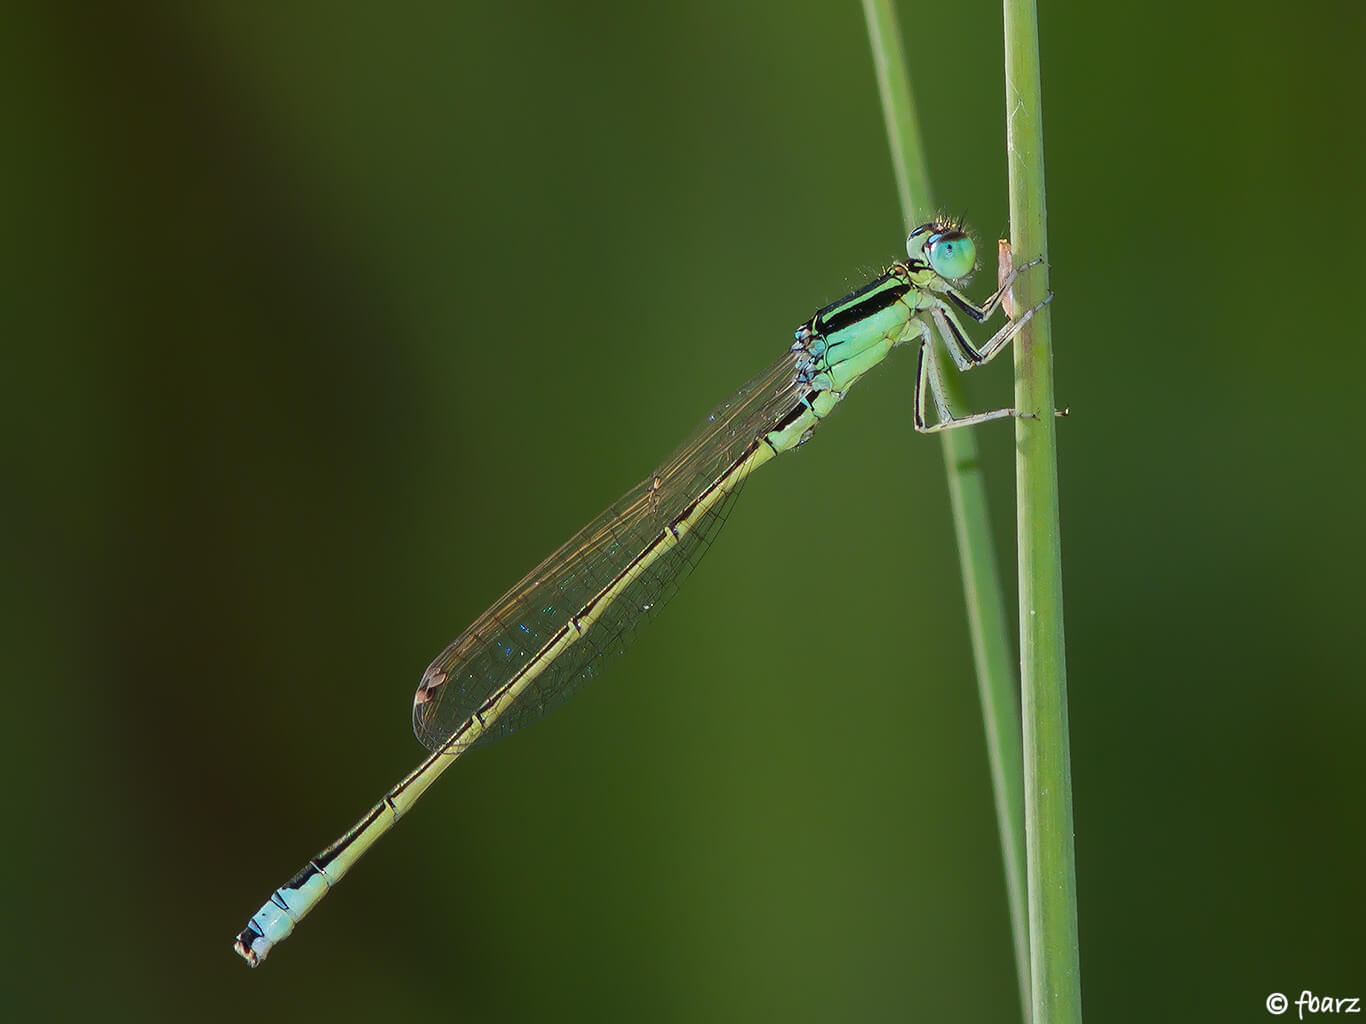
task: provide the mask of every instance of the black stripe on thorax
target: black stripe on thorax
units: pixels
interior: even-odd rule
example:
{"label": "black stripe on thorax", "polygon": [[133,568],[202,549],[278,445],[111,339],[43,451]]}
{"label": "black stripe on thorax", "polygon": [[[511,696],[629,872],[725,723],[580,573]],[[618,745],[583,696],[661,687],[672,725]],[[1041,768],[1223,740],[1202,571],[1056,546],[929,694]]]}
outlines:
{"label": "black stripe on thorax", "polygon": [[[823,335],[834,333],[859,322],[888,308],[897,302],[911,290],[911,285],[900,278],[901,274],[886,274],[817,313],[812,320],[813,328]],[[896,284],[888,286],[888,281],[897,280]],[[866,293],[868,298],[857,301]]]}

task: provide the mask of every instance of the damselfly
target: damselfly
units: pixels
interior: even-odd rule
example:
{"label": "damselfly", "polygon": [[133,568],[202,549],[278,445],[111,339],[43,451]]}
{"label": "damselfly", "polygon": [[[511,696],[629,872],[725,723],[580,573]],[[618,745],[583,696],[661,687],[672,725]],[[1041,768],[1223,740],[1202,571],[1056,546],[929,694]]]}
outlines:
{"label": "damselfly", "polygon": [[[985,303],[976,306],[959,290],[978,263],[974,243],[956,220],[941,216],[909,233],[906,260],[895,263],[870,283],[818,312],[795,332],[795,341],[780,359],[716,409],[669,459],[521,580],[433,661],[420,680],[413,706],[414,729],[431,754],[347,832],[274,892],[235,940],[235,950],[255,967],[462,753],[487,741],[511,733],[560,705],[631,644],[637,629],[656,615],[713,542],[749,474],[769,460],[806,442],[854,384],[900,344],[918,343],[914,411],[916,429],[925,433],[1029,413],[1006,408],[955,418],[945,397],[940,362],[941,349],[961,372],[989,361],[1013,339],[1043,303],[1008,322],[979,348],[970,341],[957,315],[983,322],[1001,305],[1016,275],[1040,259],[1008,272]],[[934,400],[936,421],[927,421],[926,390]]]}

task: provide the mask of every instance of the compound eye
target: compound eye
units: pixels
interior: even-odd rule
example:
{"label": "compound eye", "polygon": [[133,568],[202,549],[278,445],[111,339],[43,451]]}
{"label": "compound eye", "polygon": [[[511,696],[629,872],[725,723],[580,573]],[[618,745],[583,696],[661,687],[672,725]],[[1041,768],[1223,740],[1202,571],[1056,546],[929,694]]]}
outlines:
{"label": "compound eye", "polygon": [[913,260],[918,258],[925,244],[920,241],[921,236],[931,233],[935,226],[931,223],[926,223],[915,228],[907,235],[906,246],[908,257]]}
{"label": "compound eye", "polygon": [[952,281],[970,274],[976,265],[975,245],[969,236],[960,231],[950,231],[934,236],[925,247],[932,269],[942,277]]}

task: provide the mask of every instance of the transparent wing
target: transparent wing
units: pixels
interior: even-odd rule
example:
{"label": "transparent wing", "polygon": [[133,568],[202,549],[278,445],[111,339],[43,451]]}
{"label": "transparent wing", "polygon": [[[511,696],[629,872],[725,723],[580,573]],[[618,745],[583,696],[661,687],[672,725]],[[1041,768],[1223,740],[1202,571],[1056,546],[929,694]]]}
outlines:
{"label": "transparent wing", "polygon": [[[524,669],[550,641],[652,543],[763,434],[793,409],[802,388],[796,378],[796,355],[790,352],[714,410],[685,443],[657,470],[593,520],[516,585],[433,661],[425,673],[414,702],[414,730],[428,749],[440,749],[493,694]],[[635,577],[567,649],[531,683],[516,704],[500,716],[473,746],[510,734],[556,708],[602,671],[605,662],[628,649],[641,625],[654,618],[697,564],[720,530],[739,491],[737,486],[713,507],[669,549]]]}

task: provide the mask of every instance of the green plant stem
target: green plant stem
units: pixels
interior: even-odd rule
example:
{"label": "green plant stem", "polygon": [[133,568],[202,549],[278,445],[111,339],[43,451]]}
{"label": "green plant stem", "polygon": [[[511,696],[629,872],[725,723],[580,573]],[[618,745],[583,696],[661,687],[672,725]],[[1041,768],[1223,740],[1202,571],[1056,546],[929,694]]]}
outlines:
{"label": "green plant stem", "polygon": [[[1038,1024],[1057,1024],[1082,1020],[1065,659],[1050,307],[1044,307],[1014,343],[1017,409],[1034,412],[1037,418],[1016,420],[1017,518],[1022,710],[1033,1020]],[[1034,0],[1004,0],[1006,109],[1012,240],[1017,260],[1038,255],[1048,258],[1037,16]],[[1048,264],[1021,278],[1015,294],[1020,308],[1027,308],[1045,297]]]}
{"label": "green plant stem", "polygon": [[[970,429],[944,431],[941,436],[964,587],[1003,857],[1022,1011],[1028,1022],[1030,976],[1024,843],[1024,807],[1021,775],[1020,722],[1002,586],[990,530],[986,494],[975,435]],[[927,167],[895,12],[889,0],[864,0],[864,7],[903,217],[909,226],[918,223],[917,210],[927,214],[933,209]],[[953,407],[963,408],[961,383],[950,373],[944,381]]]}

